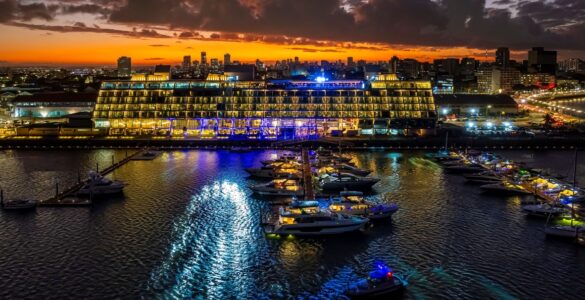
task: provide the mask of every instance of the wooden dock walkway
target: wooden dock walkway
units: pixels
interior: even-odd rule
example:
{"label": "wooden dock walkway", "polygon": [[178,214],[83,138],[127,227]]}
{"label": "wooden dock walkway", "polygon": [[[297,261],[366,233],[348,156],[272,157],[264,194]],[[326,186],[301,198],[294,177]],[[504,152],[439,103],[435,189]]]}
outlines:
{"label": "wooden dock walkway", "polygon": [[[53,197],[40,201],[36,204],[39,206],[82,206],[91,205],[92,203],[91,199],[83,198],[77,198],[76,194],[83,186],[86,180],[80,180],[79,182],[72,186],[66,189],[62,192],[59,192],[58,183],[56,186],[56,193]],[[141,154],[147,150],[141,150],[132,154],[117,162],[113,161],[112,165],[100,171],[96,165],[96,170],[101,176],[105,176],[111,173],[117,169],[131,161],[135,157]]]}
{"label": "wooden dock walkway", "polygon": [[313,183],[313,175],[311,170],[311,166],[309,154],[307,148],[303,148],[302,151],[303,174],[303,179],[305,195],[305,200],[315,200],[315,195]]}

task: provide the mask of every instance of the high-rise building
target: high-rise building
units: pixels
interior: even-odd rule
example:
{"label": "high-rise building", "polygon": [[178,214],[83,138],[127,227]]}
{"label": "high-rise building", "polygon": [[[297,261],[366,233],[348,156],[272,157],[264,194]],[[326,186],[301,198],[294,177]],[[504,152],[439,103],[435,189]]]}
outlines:
{"label": "high-rise building", "polygon": [[582,60],[578,58],[571,58],[561,61],[559,64],[559,70],[565,72],[578,72],[585,71],[585,62]]}
{"label": "high-rise building", "polygon": [[117,63],[117,72],[119,77],[130,77],[132,72],[132,70],[131,57],[121,56],[123,57],[118,58]]}
{"label": "high-rise building", "polygon": [[389,68],[390,73],[397,73],[400,61],[398,57],[397,56],[393,56],[390,61],[390,64]]}
{"label": "high-rise building", "polygon": [[545,51],[543,47],[535,47],[528,52],[528,66],[529,70],[533,73],[546,73],[554,75],[556,74],[557,66],[557,51]]}
{"label": "high-rise building", "polygon": [[207,56],[206,52],[201,52],[201,63],[202,65],[206,65],[207,63]]}
{"label": "high-rise building", "polygon": [[460,62],[458,58],[447,58],[445,59],[439,59],[434,61],[435,71],[439,73],[447,74],[452,75],[458,75],[459,65]]}
{"label": "high-rise building", "polygon": [[219,65],[219,60],[216,58],[212,58],[211,61],[211,70],[216,71],[220,70],[219,69],[220,63]]}
{"label": "high-rise building", "polygon": [[294,63],[297,64],[301,63],[300,62],[299,57],[295,57],[294,59]]}
{"label": "high-rise building", "polygon": [[414,79],[418,78],[420,71],[420,64],[417,60],[411,59],[405,59],[401,61],[400,67],[403,76],[410,79]]}
{"label": "high-rise building", "polygon": [[355,66],[354,59],[353,57],[348,57],[347,60],[347,66],[349,67],[353,67]]}
{"label": "high-rise building", "polygon": [[192,65],[191,64],[191,56],[184,56],[183,58],[182,67],[183,71],[188,71],[190,70]]}
{"label": "high-rise building", "polygon": [[503,47],[501,47],[497,49],[496,54],[496,66],[504,68],[506,68],[510,66],[510,52],[509,48]]}
{"label": "high-rise building", "polygon": [[227,54],[224,54],[224,64],[225,66],[230,65],[231,65],[231,55],[229,53],[225,53]]}

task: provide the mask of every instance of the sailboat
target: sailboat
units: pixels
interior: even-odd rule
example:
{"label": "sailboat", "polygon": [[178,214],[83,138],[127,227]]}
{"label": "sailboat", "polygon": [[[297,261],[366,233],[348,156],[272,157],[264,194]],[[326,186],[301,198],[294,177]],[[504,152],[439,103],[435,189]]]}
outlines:
{"label": "sailboat", "polygon": [[[574,203],[570,203],[569,205],[571,208],[571,225],[556,225],[548,226],[550,219],[550,214],[547,220],[547,225],[545,228],[545,234],[548,236],[552,236],[568,238],[573,238],[577,240],[585,231],[585,226],[574,226],[575,210]],[[577,161],[577,156],[578,150],[576,148],[575,153],[573,179],[573,191],[576,185]]]}

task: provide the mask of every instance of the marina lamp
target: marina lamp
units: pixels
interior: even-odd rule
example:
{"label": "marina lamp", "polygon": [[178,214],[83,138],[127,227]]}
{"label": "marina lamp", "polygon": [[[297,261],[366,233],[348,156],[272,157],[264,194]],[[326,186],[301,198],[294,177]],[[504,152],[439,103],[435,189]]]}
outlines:
{"label": "marina lamp", "polygon": [[471,128],[475,127],[475,123],[473,122],[468,122],[467,125],[470,129]]}

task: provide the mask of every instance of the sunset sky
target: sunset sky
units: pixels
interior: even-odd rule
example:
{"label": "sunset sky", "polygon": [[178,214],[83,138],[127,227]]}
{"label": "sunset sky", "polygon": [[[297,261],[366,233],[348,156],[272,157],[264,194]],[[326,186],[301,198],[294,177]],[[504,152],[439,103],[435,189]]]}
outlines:
{"label": "sunset sky", "polygon": [[437,58],[471,56],[483,59],[487,50],[490,60],[496,47],[507,46],[511,48],[515,59],[525,59],[527,49],[533,46],[542,46],[559,50],[560,58],[585,57],[585,0],[555,0],[541,1],[517,0],[226,0],[0,0],[0,30],[2,41],[0,48],[0,64],[8,65],[113,65],[117,57],[124,55],[131,56],[134,64],[180,63],[183,55],[191,55],[193,59],[198,59],[200,51],[207,51],[209,57],[222,59],[224,53],[230,53],[233,60],[249,62],[259,58],[266,62],[298,56],[303,61],[345,59],[349,56],[370,61],[390,59],[393,55],[427,61]]}

